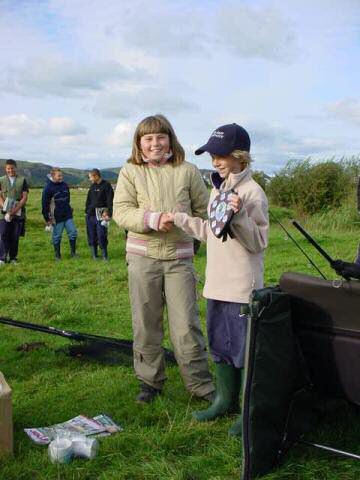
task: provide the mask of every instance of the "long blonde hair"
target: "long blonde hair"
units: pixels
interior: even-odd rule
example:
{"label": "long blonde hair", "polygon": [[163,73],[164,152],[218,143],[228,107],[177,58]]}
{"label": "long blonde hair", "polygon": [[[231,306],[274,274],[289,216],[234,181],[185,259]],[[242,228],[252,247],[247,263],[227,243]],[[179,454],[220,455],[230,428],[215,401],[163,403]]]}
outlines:
{"label": "long blonde hair", "polygon": [[182,163],[185,159],[185,153],[183,148],[179,142],[172,126],[165,116],[159,114],[146,117],[139,123],[135,131],[133,139],[132,153],[127,162],[139,165],[145,164],[142,157],[140,142],[141,137],[148,134],[152,134],[163,133],[169,135],[170,144],[170,148],[173,154],[171,158],[167,161],[176,166]]}

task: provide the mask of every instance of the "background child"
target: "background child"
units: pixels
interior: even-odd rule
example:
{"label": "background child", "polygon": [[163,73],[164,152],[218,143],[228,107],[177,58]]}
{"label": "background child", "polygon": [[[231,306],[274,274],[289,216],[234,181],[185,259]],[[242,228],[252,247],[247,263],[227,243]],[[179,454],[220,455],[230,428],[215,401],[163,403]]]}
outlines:
{"label": "background child", "polygon": [[[213,132],[207,144],[197,150],[195,154],[199,155],[206,151],[210,153],[216,171],[212,175],[213,190],[210,197],[208,214],[213,200],[220,191],[234,190],[236,194],[232,196],[231,205],[234,215],[230,224],[231,235],[223,242],[213,234],[210,228],[209,221],[192,217],[185,213],[168,214],[168,220],[173,220],[178,227],[199,239],[207,242],[207,255],[206,278],[203,295],[207,298],[207,326],[210,350],[216,366],[217,387],[215,400],[207,410],[193,413],[194,417],[200,421],[211,420],[227,413],[233,413],[239,410],[239,396],[241,385],[241,373],[244,363],[247,322],[247,315],[241,313],[241,307],[248,304],[251,290],[263,287],[263,252],[267,245],[268,231],[268,203],[264,191],[252,178],[250,168],[250,139],[247,131],[237,124],[231,124],[220,127]],[[238,434],[241,430],[241,418],[230,430],[230,434]]]}
{"label": "background child", "polygon": [[169,121],[161,114],[142,119],[135,132],[131,157],[120,172],[114,198],[114,219],[119,226],[129,231],[126,245],[134,343],[134,365],[136,374],[141,383],[141,390],[137,398],[138,402],[150,402],[161,392],[166,378],[162,343],[164,334],[163,323],[163,313],[165,304],[167,309],[170,336],[176,358],[186,387],[193,395],[210,399],[214,390],[208,366],[204,339],[200,327],[196,297],[196,282],[192,259],[194,251],[192,238],[168,222],[164,212],[171,211],[180,205],[187,213],[205,218],[208,197],[207,190],[198,168],[184,160],[184,152]]}
{"label": "background child", "polygon": [[99,245],[102,252],[102,257],[106,262],[108,259],[108,253],[107,249],[108,243],[107,227],[112,213],[114,193],[111,184],[102,178],[100,171],[97,169],[92,169],[89,173],[89,178],[91,185],[88,192],[85,209],[86,213],[87,238],[93,260],[96,260],[98,256],[97,250]]}
{"label": "background child", "polygon": [[53,168],[48,176],[48,181],[44,188],[42,195],[42,213],[46,223],[48,226],[53,225],[52,236],[52,240],[54,247],[56,261],[61,259],[61,241],[64,227],[66,231],[69,239],[71,257],[76,257],[76,247],[77,231],[73,219],[73,210],[70,204],[70,191],[68,186],[63,180],[63,174],[60,168]]}

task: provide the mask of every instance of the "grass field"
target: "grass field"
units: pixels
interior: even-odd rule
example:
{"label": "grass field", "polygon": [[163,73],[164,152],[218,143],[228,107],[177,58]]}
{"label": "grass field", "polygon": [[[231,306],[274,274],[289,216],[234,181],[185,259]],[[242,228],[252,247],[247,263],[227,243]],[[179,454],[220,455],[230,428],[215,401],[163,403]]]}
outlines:
{"label": "grass field", "polygon": [[[70,342],[64,339],[0,325],[0,367],[12,387],[15,430],[15,457],[0,460],[0,480],[41,479],[117,479],[206,480],[239,479],[241,464],[241,441],[227,437],[227,430],[233,419],[222,419],[212,423],[199,424],[191,419],[191,410],[207,406],[203,402],[190,398],[183,386],[176,366],[167,368],[168,379],[164,393],[152,406],[139,407],[134,401],[138,386],[131,366],[112,366],[74,359],[56,351]],[[0,315],[20,320],[121,338],[131,338],[131,324],[124,253],[124,234],[112,223],[110,232],[109,263],[91,261],[87,247],[83,211],[86,192],[74,191],[72,195],[76,223],[79,229],[79,259],[70,259],[67,238],[63,240],[63,260],[55,264],[49,235],[45,233],[40,211],[40,192],[33,190],[30,195],[26,238],[21,239],[19,264],[15,266],[5,265],[0,272]],[[101,440],[100,454],[92,461],[76,460],[68,466],[51,465],[45,448],[34,445],[23,432],[24,427],[44,426],[63,421],[81,413],[92,416],[103,412],[109,414],[125,428],[123,433]],[[317,451],[299,447],[293,449],[281,469],[263,478],[267,480],[284,479],[313,480],[347,480],[360,478],[360,462],[332,457]],[[266,285],[276,284],[284,270],[314,274],[307,261],[278,227],[272,225],[270,243],[266,256]],[[325,430],[315,432],[314,438],[335,444],[339,447],[360,453],[360,419],[348,408],[330,420]],[[348,224],[344,232],[331,230],[331,215],[326,227],[316,230],[316,237],[334,258],[353,259],[357,247],[359,232],[357,225]],[[333,276],[325,262],[292,230],[294,235],[329,277]],[[200,279],[198,288],[201,292],[204,280],[205,250],[203,246],[195,260]],[[19,344],[44,340],[46,347],[28,352],[17,351]],[[200,308],[203,323],[205,303],[201,299]]]}

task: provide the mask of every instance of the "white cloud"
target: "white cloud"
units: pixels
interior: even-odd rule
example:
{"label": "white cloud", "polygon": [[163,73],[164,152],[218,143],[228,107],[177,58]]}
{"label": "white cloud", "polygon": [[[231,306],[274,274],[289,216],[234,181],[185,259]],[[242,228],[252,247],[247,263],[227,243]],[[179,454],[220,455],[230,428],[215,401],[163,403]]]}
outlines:
{"label": "white cloud", "polygon": [[360,100],[355,98],[348,98],[334,102],[327,106],[326,110],[337,119],[350,123],[357,126],[360,126]]}
{"label": "white cloud", "polygon": [[84,134],[86,133],[86,128],[78,124],[72,119],[68,117],[53,117],[49,119],[49,129],[52,134],[62,136],[74,136]]}
{"label": "white cloud", "polygon": [[117,124],[113,130],[106,138],[106,143],[113,147],[130,147],[132,142],[133,135],[135,128],[135,126],[129,122],[122,122]]}
{"label": "white cloud", "polygon": [[[360,143],[356,138],[359,123],[356,60],[359,55],[360,0],[295,0],[288,2],[281,0],[212,0],[197,2],[190,0],[159,0],[155,5],[142,0],[41,0],[14,1],[0,0],[1,69],[0,74],[0,141],[2,150],[9,152],[8,157],[19,155],[26,159],[50,158],[62,163],[84,164],[92,158],[108,162],[128,157],[132,134],[124,126],[136,123],[146,115],[162,111],[175,125],[178,136],[184,144],[198,146],[206,141],[211,130],[217,125],[235,120],[250,129],[256,166],[271,168],[281,164],[291,157],[356,153]],[[343,98],[345,88],[349,98],[333,104],[324,112],[324,105],[332,99]],[[189,157],[208,166],[210,160],[205,156],[193,158],[188,150]],[[110,131],[119,121],[122,126]]]}
{"label": "white cloud", "polygon": [[169,87],[148,87],[135,92],[123,91],[106,92],[98,95],[96,99],[93,111],[101,116],[111,118],[128,118],[135,115],[140,115],[144,116],[156,113],[173,114],[181,112],[191,112],[197,110],[197,105],[185,99],[175,88],[171,91]]}
{"label": "white cloud", "polygon": [[33,23],[36,17],[35,10],[40,10],[42,2],[30,0],[20,2],[11,0],[0,0],[0,40],[2,45],[1,54],[1,59],[4,66],[7,62],[15,61],[26,58],[30,54],[36,51],[39,56],[46,56],[53,49],[46,33],[40,28]]}
{"label": "white cloud", "polygon": [[64,97],[82,97],[101,90],[115,82],[121,84],[146,77],[144,70],[136,69],[131,69],[117,62],[90,62],[92,61],[78,63],[60,58],[32,58],[24,66],[18,67],[10,67],[0,80],[0,85],[2,90],[20,95],[27,96],[42,97],[50,95]]}
{"label": "white cloud", "polygon": [[241,58],[258,58],[283,62],[292,58],[295,44],[295,33],[289,25],[289,21],[279,8],[250,6],[233,0],[226,0],[215,3],[201,2],[158,0],[155,6],[145,0],[137,0],[117,2],[109,1],[104,4],[82,0],[71,2],[54,0],[51,5],[64,18],[76,25],[82,48],[87,48],[83,42],[85,37],[90,46],[94,47],[94,40],[107,52],[126,52],[135,61],[136,56],[141,55],[143,63],[148,58],[164,59],[210,57],[225,50]]}
{"label": "white cloud", "polygon": [[297,138],[293,137],[282,141],[279,144],[279,150],[288,158],[302,158],[312,156],[317,157],[327,155],[335,155],[340,148],[344,147],[344,143],[338,139],[322,137],[304,138]]}
{"label": "white cloud", "polygon": [[107,31],[110,36],[121,36],[127,44],[146,52],[154,56],[198,56],[210,51],[208,47],[211,42],[211,36],[205,26],[203,12],[197,8],[195,3],[187,4],[183,2],[171,2],[158,0],[156,7],[150,2],[142,0],[132,3],[132,8],[126,8],[123,12],[122,22],[112,22],[108,26]]}
{"label": "white cloud", "polygon": [[281,167],[290,159],[299,159],[309,157],[319,158],[332,157],[338,157],[348,151],[346,139],[332,135],[320,135],[314,132],[312,135],[300,134],[295,134],[290,128],[275,124],[257,123],[250,126],[249,131],[252,142],[252,153],[255,159],[255,164],[254,168],[262,168],[266,171],[273,171]]}
{"label": "white cloud", "polygon": [[6,139],[8,137],[25,137],[56,136],[76,136],[86,134],[86,128],[78,124],[72,119],[68,117],[52,117],[47,120],[39,118],[31,118],[24,113],[23,113],[0,117],[0,138]]}
{"label": "white cloud", "polygon": [[44,122],[40,120],[36,119],[30,119],[26,114],[22,113],[20,114],[15,114],[7,116],[0,117],[0,138],[13,137],[23,135],[39,135],[43,132],[44,128]]}
{"label": "white cloud", "polygon": [[240,5],[234,3],[222,5],[218,13],[218,17],[216,23],[218,34],[218,42],[228,49],[237,56],[244,58],[259,58],[276,61],[288,61],[292,59],[296,51],[295,42],[295,35],[290,26],[289,21],[279,10],[272,8],[257,8],[246,5]]}
{"label": "white cloud", "polygon": [[87,136],[85,135],[75,135],[77,136],[71,135],[60,135],[62,136],[58,137],[58,141],[61,146],[76,146],[85,145],[89,146],[89,140]]}

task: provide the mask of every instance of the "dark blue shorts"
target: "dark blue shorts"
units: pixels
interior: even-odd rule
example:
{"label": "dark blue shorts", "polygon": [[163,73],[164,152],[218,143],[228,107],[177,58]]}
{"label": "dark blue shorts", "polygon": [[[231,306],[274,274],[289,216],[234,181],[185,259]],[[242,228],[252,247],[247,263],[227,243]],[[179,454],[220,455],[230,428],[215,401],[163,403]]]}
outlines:
{"label": "dark blue shorts", "polygon": [[247,326],[248,319],[246,314],[240,314],[240,307],[247,304],[220,301],[209,299],[207,301],[207,329],[210,352],[212,357],[215,362],[222,362],[233,365],[237,368],[243,368],[244,364]]}

